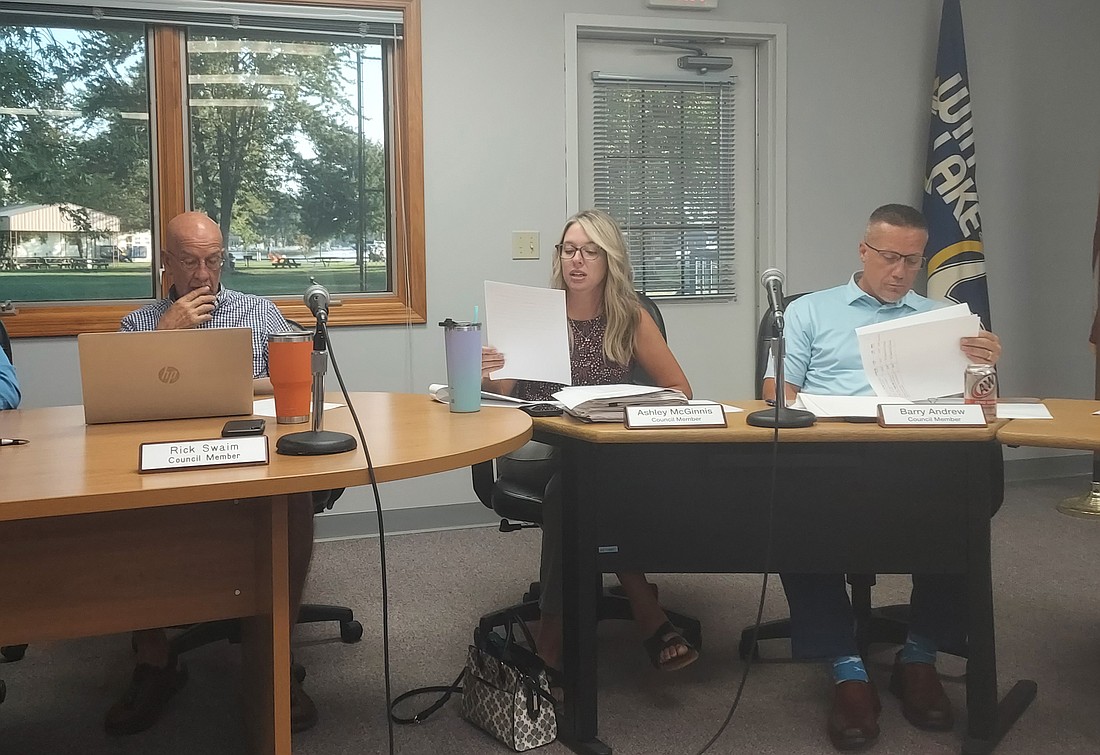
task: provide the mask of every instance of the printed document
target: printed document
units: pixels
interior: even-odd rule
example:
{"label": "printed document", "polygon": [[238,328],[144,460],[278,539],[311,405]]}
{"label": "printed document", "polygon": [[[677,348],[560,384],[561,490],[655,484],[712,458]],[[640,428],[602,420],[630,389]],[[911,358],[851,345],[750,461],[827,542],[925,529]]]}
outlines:
{"label": "printed document", "polygon": [[484,285],[485,293],[487,343],[504,354],[505,366],[489,375],[491,379],[518,379],[542,381],[570,385],[572,381],[569,353],[568,324],[565,303],[565,292],[561,290],[486,281]]}
{"label": "printed document", "polygon": [[964,386],[964,373],[969,361],[960,348],[960,338],[978,336],[981,321],[963,303],[951,306],[890,321],[861,327],[856,329],[863,366],[872,387],[878,396],[896,396],[916,400],[962,393]]}

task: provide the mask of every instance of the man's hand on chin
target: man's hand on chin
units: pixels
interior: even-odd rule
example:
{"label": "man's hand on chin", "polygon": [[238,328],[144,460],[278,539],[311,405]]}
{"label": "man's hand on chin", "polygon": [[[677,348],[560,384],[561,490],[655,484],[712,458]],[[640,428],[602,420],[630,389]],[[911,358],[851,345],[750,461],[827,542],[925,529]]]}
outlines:
{"label": "man's hand on chin", "polygon": [[215,302],[215,297],[207,286],[203,286],[188,293],[178,298],[161,318],[157,326],[158,330],[195,328],[211,320]]}

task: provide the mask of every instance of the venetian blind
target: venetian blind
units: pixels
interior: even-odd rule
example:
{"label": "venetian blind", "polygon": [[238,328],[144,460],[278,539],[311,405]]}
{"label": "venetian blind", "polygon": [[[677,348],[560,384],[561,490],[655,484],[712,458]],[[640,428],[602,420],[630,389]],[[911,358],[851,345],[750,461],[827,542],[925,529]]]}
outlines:
{"label": "venetian blind", "polygon": [[593,187],[595,204],[618,220],[627,236],[637,289],[655,297],[735,297],[734,258],[734,219],[735,185],[733,80],[717,82],[642,79],[594,74],[593,78]]}

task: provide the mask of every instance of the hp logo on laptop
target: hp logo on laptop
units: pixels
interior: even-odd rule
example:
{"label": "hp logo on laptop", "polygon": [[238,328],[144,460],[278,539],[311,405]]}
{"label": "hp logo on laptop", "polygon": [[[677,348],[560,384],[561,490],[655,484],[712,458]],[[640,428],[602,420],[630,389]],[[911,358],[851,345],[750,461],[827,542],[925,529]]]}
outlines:
{"label": "hp logo on laptop", "polygon": [[180,376],[179,370],[172,366],[167,366],[160,369],[158,377],[161,382],[167,384],[171,384],[177,382]]}

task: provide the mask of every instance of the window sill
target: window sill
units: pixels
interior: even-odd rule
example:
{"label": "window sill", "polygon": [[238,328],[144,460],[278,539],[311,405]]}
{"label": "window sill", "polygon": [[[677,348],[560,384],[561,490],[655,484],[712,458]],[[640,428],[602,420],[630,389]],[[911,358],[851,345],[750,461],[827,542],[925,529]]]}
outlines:
{"label": "window sill", "polygon": [[[3,316],[3,323],[12,338],[70,336],[86,332],[108,332],[118,330],[121,319],[127,314],[143,305],[144,301],[121,303],[95,304],[77,303],[66,305],[53,302],[41,305],[29,304],[19,305],[17,314]],[[343,298],[341,305],[331,308],[329,323],[332,327],[363,325],[426,323],[426,308],[408,305],[392,294],[357,299]],[[315,317],[300,300],[283,298],[273,300],[285,316],[308,327]]]}

